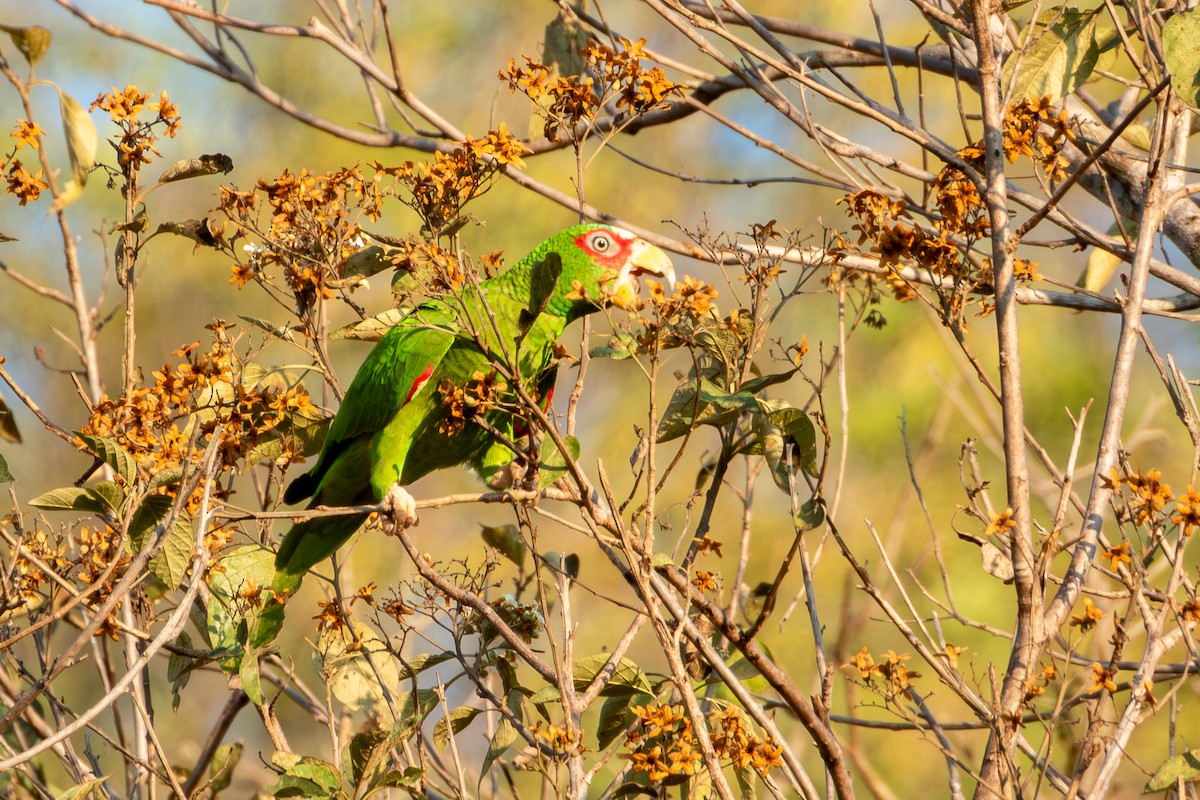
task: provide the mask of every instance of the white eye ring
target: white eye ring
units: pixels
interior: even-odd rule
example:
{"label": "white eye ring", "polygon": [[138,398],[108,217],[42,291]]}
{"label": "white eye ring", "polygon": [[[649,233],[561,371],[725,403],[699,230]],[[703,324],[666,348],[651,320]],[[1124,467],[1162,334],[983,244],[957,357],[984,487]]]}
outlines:
{"label": "white eye ring", "polygon": [[599,233],[594,235],[591,241],[591,245],[594,251],[601,253],[606,252],[610,247],[612,242],[609,236],[603,233]]}

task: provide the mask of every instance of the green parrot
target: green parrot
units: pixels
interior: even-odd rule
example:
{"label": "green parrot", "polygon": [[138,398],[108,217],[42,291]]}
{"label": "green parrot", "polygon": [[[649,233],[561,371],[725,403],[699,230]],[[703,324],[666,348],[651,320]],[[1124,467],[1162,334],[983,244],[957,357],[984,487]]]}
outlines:
{"label": "green parrot", "polygon": [[[509,270],[443,299],[430,300],[413,309],[375,345],[347,390],[315,465],[288,486],[283,500],[290,505],[311,497],[308,507],[385,504],[395,525],[406,526],[416,522],[415,501],[403,487],[436,470],[468,463],[489,480],[513,459],[512,451],[483,426],[451,415],[444,388],[492,386],[497,402],[483,417],[490,426],[514,439],[521,435],[508,410],[516,406],[516,395],[492,363],[512,364],[526,390],[548,406],[555,375],[555,344],[568,324],[609,304],[628,309],[636,300],[639,275],[650,274],[674,283],[673,264],[662,250],[621,228],[586,223],[559,231]],[[366,521],[367,514],[311,518],[293,525],[280,544],[276,559],[276,590],[294,590],[311,567],[332,555]]]}

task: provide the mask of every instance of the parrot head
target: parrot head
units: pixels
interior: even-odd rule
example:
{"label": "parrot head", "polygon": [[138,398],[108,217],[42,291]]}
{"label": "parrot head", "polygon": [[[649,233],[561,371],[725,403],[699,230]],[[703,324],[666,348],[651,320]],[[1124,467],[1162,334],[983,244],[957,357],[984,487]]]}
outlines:
{"label": "parrot head", "polygon": [[620,228],[600,225],[578,226],[572,233],[575,246],[604,273],[595,281],[601,290],[600,306],[614,305],[624,310],[635,309],[639,286],[639,276],[650,275],[663,279],[671,288],[674,284],[675,275],[672,263],[667,255],[659,248],[630,232]]}

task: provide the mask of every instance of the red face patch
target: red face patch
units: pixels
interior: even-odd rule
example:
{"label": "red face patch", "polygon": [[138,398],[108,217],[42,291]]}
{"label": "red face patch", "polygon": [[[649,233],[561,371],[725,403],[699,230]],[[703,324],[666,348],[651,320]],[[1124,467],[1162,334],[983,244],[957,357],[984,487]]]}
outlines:
{"label": "red face patch", "polygon": [[576,245],[602,266],[619,272],[632,256],[632,246],[637,237],[617,229],[596,229],[580,235],[575,240]]}

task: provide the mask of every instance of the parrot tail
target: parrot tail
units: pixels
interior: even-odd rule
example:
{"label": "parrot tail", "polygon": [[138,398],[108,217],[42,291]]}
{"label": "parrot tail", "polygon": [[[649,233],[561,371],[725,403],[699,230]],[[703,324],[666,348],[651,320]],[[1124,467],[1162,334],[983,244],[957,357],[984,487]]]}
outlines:
{"label": "parrot tail", "polygon": [[272,585],[276,592],[294,592],[307,572],[315,565],[328,558],[356,532],[367,519],[368,513],[326,517],[318,517],[298,523],[292,527],[281,542],[276,555],[276,575]]}

